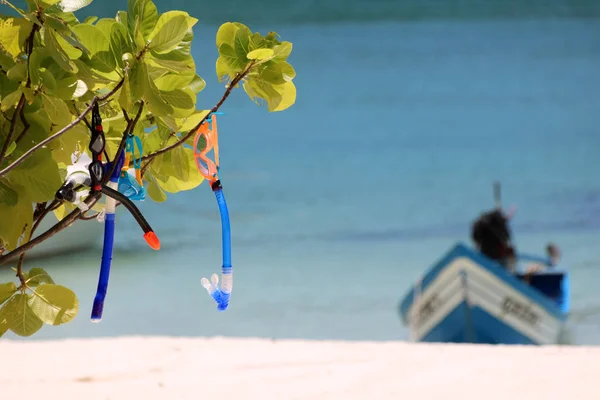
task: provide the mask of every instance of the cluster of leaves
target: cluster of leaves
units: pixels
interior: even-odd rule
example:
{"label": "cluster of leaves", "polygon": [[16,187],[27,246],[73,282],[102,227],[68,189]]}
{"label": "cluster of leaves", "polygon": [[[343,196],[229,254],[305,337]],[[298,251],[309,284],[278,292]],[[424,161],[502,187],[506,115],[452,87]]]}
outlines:
{"label": "cluster of leaves", "polygon": [[[217,77],[227,88],[224,97],[213,109],[196,109],[196,98],[207,84],[197,73],[191,49],[197,19],[182,11],[170,11],[160,14],[152,0],[127,0],[127,11],[118,11],[114,18],[87,17],[83,22],[77,19],[74,12],[90,4],[93,0],[27,0],[28,9],[24,10],[2,0],[17,16],[0,15],[0,257],[30,240],[38,215],[35,210],[53,200],[57,189],[61,186],[73,154],[88,152],[89,132],[88,119],[80,116],[102,97],[101,114],[107,142],[106,151],[112,160],[125,134],[137,135],[143,143],[144,177],[149,197],[156,202],[165,201],[168,193],[190,190],[200,185],[203,179],[195,165],[192,146],[193,135],[188,134],[220,106],[233,87],[241,84],[252,101],[266,103],[269,111],[282,111],[295,103],[294,68],[286,61],[293,47],[272,32],[264,36],[239,23],[225,23],[218,29],[216,41],[219,56],[216,63]],[[11,314],[15,305],[27,304],[42,321],[46,322],[34,300],[51,290],[45,281],[26,299],[24,293],[11,295],[0,316]],[[75,208],[72,204],[64,203],[52,211],[59,220]],[[56,133],[67,130],[45,146],[39,145]],[[26,331],[10,327],[19,334]],[[7,294],[14,287],[6,285]],[[18,159],[27,154],[23,163]],[[26,290],[21,279],[21,291]]]}
{"label": "cluster of leaves", "polygon": [[12,282],[0,284],[0,337],[9,329],[19,336],[31,336],[40,329],[44,323],[50,325],[59,325],[69,322],[74,319],[78,311],[78,299],[73,291],[63,286],[55,284],[46,271],[41,268],[32,268],[29,272],[23,274],[25,283],[18,287]]}

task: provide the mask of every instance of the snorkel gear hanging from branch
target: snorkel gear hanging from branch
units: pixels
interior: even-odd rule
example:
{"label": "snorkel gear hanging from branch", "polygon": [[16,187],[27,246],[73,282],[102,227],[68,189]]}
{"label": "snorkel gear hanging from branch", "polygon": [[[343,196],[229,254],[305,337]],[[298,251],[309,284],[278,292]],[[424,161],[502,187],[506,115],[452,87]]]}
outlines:
{"label": "snorkel gear hanging from branch", "polygon": [[[92,157],[86,172],[80,169],[69,175],[64,183],[55,194],[56,199],[74,202],[85,195],[93,195],[99,192],[106,195],[106,203],[104,213],[105,230],[101,265],[97,290],[92,309],[91,318],[93,322],[101,322],[110,273],[114,241],[115,223],[115,210],[117,201],[124,205],[133,216],[144,232],[144,238],[150,247],[155,250],[160,249],[160,241],[137,207],[124,195],[118,191],[118,184],[125,157],[124,151],[114,157],[116,164],[113,169],[113,163],[102,164],[102,157],[105,152],[105,140],[99,108],[96,103],[92,111],[91,137],[89,147]],[[113,171],[106,185],[102,183],[105,175],[111,171]],[[81,186],[90,186],[90,189],[76,190]]]}
{"label": "snorkel gear hanging from branch", "polygon": [[[145,200],[146,194],[146,189],[143,185],[141,170],[141,158],[143,154],[143,148],[141,140],[139,137],[128,133],[126,137],[125,158],[118,183],[118,191],[131,200],[137,200],[141,201]],[[132,175],[129,167],[130,161],[133,162],[134,172]],[[138,147],[139,157],[135,158],[134,147]]]}
{"label": "snorkel gear hanging from branch", "polygon": [[[207,278],[202,278],[201,282],[202,286],[206,289],[211,297],[216,301],[219,311],[223,311],[228,308],[233,282],[231,258],[231,245],[229,213],[218,174],[219,172],[219,160],[218,133],[216,117],[216,113],[212,113],[200,127],[197,132],[194,141],[194,155],[198,169],[203,176],[210,184],[211,189],[215,195],[220,213],[222,229],[222,263],[221,286],[219,287],[219,279],[217,274],[212,274],[210,282]],[[213,162],[206,154],[213,150],[215,161]]]}

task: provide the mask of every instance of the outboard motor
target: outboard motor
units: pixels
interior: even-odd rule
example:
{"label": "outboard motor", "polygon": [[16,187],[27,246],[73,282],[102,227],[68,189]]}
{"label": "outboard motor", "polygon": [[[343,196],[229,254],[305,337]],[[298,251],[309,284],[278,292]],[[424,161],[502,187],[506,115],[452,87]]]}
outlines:
{"label": "outboard motor", "polygon": [[480,252],[489,258],[494,260],[500,263],[507,268],[512,269],[514,265],[515,257],[515,250],[512,245],[511,240],[511,233],[508,224],[509,220],[499,208],[494,210],[484,213],[473,223],[471,232],[472,238]]}

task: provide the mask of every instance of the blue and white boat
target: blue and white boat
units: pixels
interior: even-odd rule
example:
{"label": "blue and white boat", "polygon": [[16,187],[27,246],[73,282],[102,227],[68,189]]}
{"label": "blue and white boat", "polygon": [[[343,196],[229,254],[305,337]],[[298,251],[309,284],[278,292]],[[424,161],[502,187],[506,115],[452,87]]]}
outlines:
{"label": "blue and white boat", "polygon": [[503,344],[530,344],[539,345],[559,343],[563,334],[569,306],[569,273],[556,266],[547,271],[524,273],[532,263],[545,264],[547,259],[540,257],[522,256],[516,255],[516,273],[511,273],[501,264],[459,242],[440,260],[427,271],[421,280],[415,284],[401,302],[400,311],[404,323],[409,326],[414,340],[421,342],[437,342]]}

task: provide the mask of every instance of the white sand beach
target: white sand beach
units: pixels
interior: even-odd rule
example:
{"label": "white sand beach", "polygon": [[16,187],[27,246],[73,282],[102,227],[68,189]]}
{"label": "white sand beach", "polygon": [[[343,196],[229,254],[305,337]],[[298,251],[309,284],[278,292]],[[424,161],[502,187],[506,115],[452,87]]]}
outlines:
{"label": "white sand beach", "polygon": [[599,398],[600,347],[556,347],[487,346],[434,344],[416,344],[401,342],[352,342],[211,338],[127,337],[123,338],[52,341],[30,341],[0,340],[0,385],[2,398],[81,400],[118,400],[191,399],[198,400],[216,398],[275,400],[359,400],[415,399],[424,400],[457,399],[564,400],[574,398],[580,400],[595,400]]}

